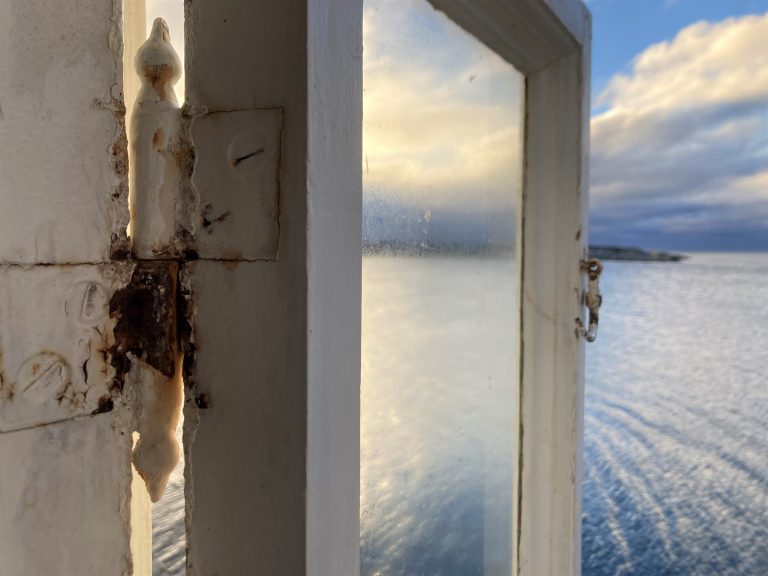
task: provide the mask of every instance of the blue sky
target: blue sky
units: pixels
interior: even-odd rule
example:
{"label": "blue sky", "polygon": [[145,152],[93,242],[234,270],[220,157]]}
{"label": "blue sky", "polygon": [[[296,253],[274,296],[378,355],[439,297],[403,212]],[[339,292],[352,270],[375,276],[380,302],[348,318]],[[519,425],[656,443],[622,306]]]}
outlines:
{"label": "blue sky", "polygon": [[626,70],[634,57],[652,44],[672,39],[683,28],[700,20],[719,21],[731,17],[768,11],[768,0],[586,0],[593,17],[593,91],[597,93],[602,90],[613,75]]}

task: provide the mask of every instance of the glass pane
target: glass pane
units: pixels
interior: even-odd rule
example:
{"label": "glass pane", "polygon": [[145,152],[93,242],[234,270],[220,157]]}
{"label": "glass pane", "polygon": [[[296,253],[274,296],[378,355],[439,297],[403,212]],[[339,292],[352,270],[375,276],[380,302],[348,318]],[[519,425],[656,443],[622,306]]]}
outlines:
{"label": "glass pane", "polygon": [[517,420],[515,343],[517,335],[516,214],[521,185],[521,74],[423,0],[366,0],[364,26],[364,140],[361,470],[361,570],[363,576],[511,574],[512,547],[512,500],[515,465],[514,427]]}

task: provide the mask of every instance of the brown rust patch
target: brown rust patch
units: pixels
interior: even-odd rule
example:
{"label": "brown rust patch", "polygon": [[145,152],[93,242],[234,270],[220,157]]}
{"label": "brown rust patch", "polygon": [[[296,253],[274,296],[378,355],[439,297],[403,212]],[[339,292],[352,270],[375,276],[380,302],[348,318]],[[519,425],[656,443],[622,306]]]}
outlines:
{"label": "brown rust patch", "polygon": [[209,394],[205,393],[200,393],[195,396],[195,403],[198,409],[204,410],[210,408],[210,398]]}
{"label": "brown rust patch", "polygon": [[112,168],[117,180],[112,190],[109,210],[112,230],[110,252],[112,259],[125,259],[129,251],[129,240],[126,233],[126,229],[129,223],[128,196],[128,186],[129,164],[128,143],[125,124],[125,106],[122,100],[113,99],[108,109],[112,111],[116,126],[116,133],[109,150],[110,160]]}
{"label": "brown rust patch", "polygon": [[166,90],[172,86],[178,78],[178,74],[175,65],[163,63],[158,65],[150,64],[145,65],[143,72],[144,76],[151,84],[160,100],[166,100],[167,96]]}
{"label": "brown rust patch", "polygon": [[160,128],[154,132],[152,142],[154,150],[159,150],[162,146],[164,139],[164,134],[162,128]]}
{"label": "brown rust patch", "polygon": [[3,357],[3,353],[0,349],[0,403],[4,400],[12,401],[14,394],[12,383],[6,382],[4,372]]}
{"label": "brown rust patch", "polygon": [[98,403],[98,407],[91,412],[91,415],[95,415],[112,411],[114,407],[114,403],[111,397],[107,395],[103,395],[105,396],[100,397]]}
{"label": "brown rust patch", "polygon": [[210,234],[211,228],[214,224],[226,221],[230,215],[229,211],[225,212],[219,216],[214,218],[209,218],[207,214],[209,212],[210,205],[208,205],[202,217],[202,225]]}
{"label": "brown rust patch", "polygon": [[112,233],[111,238],[110,259],[114,261],[126,261],[131,257],[127,239]]}
{"label": "brown rust patch", "polygon": [[131,353],[165,376],[171,377],[175,374],[178,345],[177,340],[177,307],[176,303],[178,276],[178,263],[174,261],[141,261],[137,264],[130,282],[126,287],[116,291],[110,301],[109,310],[110,317],[116,320],[114,331],[115,344],[110,351],[110,361],[115,371],[114,388],[122,389],[125,374],[130,370],[130,360],[126,354]]}
{"label": "brown rust patch", "polygon": [[179,249],[179,253],[184,260],[197,259],[196,244],[192,228],[193,214],[198,201],[196,192],[192,188],[190,179],[195,163],[195,152],[188,135],[189,125],[189,117],[185,115],[186,108],[181,110],[181,124],[179,133],[168,143],[167,149],[171,154],[179,170],[180,177],[179,194],[178,200],[181,211],[181,216],[176,224],[175,237],[175,242]]}
{"label": "brown rust patch", "polygon": [[114,141],[110,148],[110,156],[112,167],[116,175],[123,177],[127,177],[129,168],[128,167],[128,146],[127,137],[123,128]]}
{"label": "brown rust patch", "polygon": [[194,388],[194,368],[197,350],[194,340],[193,322],[194,312],[194,308],[190,286],[182,280],[184,268],[180,269],[180,279],[178,283],[176,305],[177,303],[177,326],[179,342],[183,356],[182,369],[182,374],[184,386],[190,389]]}

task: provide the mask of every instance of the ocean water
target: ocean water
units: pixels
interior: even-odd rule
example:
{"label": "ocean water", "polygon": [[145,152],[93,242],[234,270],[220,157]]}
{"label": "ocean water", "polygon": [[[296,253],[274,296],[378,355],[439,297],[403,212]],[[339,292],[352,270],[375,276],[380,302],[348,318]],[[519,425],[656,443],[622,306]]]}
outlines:
{"label": "ocean water", "polygon": [[[583,571],[586,576],[768,575],[768,255],[695,254],[682,263],[607,262],[601,283],[604,299],[598,340],[587,348],[584,456]],[[511,502],[509,498],[514,450],[507,440],[514,421],[513,389],[514,359],[502,353],[514,345],[513,265],[511,259],[368,256],[364,262],[361,506],[361,563],[363,576],[503,574],[508,568]],[[184,541],[180,466],[163,501],[154,509],[155,576],[183,574]]]}
{"label": "ocean water", "polygon": [[[186,551],[184,495],[184,461],[183,455],[172,474],[165,492],[160,502],[152,505],[152,530],[153,576],[181,576],[185,574]],[[181,446],[182,440],[182,430],[183,422],[180,422],[175,435]]]}
{"label": "ocean water", "polygon": [[361,396],[361,567],[362,576],[473,575],[511,573],[512,490],[516,449],[513,440],[517,412],[514,383],[516,362],[514,347],[517,322],[515,290],[516,269],[512,257],[442,256],[417,257],[368,256],[363,259]]}
{"label": "ocean water", "polygon": [[601,283],[604,301],[598,340],[587,348],[584,460],[583,569],[585,576],[643,575],[768,576],[768,255],[696,254],[682,263],[607,262]]}

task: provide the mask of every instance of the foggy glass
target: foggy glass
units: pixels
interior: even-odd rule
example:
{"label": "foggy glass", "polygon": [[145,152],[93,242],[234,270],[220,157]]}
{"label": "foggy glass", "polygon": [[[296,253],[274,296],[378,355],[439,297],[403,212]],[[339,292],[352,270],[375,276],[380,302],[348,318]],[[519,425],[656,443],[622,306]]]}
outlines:
{"label": "foggy glass", "polygon": [[521,190],[521,122],[522,76],[510,65],[423,0],[366,0],[364,5],[363,238],[361,437],[361,570],[362,576],[511,574],[512,549],[512,500],[516,455],[514,428],[517,420],[515,343],[517,336],[516,212]]}

